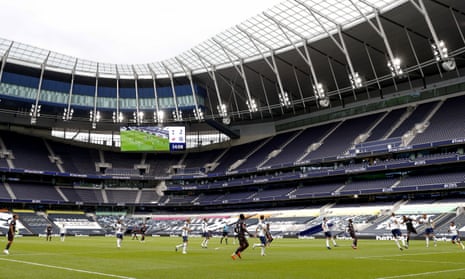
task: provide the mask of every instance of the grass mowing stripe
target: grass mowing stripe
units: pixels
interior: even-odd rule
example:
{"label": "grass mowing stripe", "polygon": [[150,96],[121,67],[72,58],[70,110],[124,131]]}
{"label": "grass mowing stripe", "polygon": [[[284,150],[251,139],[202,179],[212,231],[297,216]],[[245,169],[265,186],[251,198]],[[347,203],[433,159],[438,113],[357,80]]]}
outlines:
{"label": "grass mowing stripe", "polygon": [[104,273],[85,270],[70,268],[39,263],[24,261],[5,258],[0,258],[0,260],[5,261],[19,263],[28,265],[32,265],[42,267],[57,269],[70,271],[74,272],[85,273],[89,274],[102,276],[109,277],[125,279],[136,279],[136,278],[111,274],[108,274]]}
{"label": "grass mowing stripe", "polygon": [[[242,259],[231,260],[231,255],[239,244],[232,245],[231,238],[228,245],[219,243],[219,238],[214,237],[210,240],[208,249],[201,248],[202,237],[190,237],[186,256],[173,248],[183,240],[179,237],[148,237],[144,243],[126,237],[121,248],[117,250],[115,237],[90,237],[86,238],[70,237],[63,242],[53,240],[48,242],[36,237],[25,237],[16,239],[9,256],[0,256],[2,258],[26,262],[38,263],[43,266],[27,265],[20,262],[0,261],[0,279],[94,279],[98,278],[119,279],[135,278],[140,279],[167,278],[172,279],[191,279],[195,278],[210,279],[288,279],[312,278],[325,279],[342,278],[351,279],[395,278],[399,276],[422,274],[412,278],[448,279],[456,275],[465,274],[464,271],[452,272],[463,265],[464,250],[459,250],[448,242],[440,243],[434,248],[425,248],[423,240],[412,240],[409,250],[400,251],[393,242],[361,239],[357,251],[351,248],[351,240],[338,239],[338,247],[327,250],[324,239],[276,239],[266,251],[266,257],[260,256],[260,249],[253,249],[252,244],[259,242],[256,238],[248,238],[251,245],[242,255]],[[78,273],[70,270],[96,271],[96,273]],[[59,269],[51,267],[63,267],[71,269]],[[111,277],[97,274],[116,275]],[[0,245],[5,241],[0,237]]]}
{"label": "grass mowing stripe", "polygon": [[465,268],[461,268],[463,269],[442,270],[440,271],[426,272],[413,274],[399,275],[387,277],[380,277],[375,279],[386,279],[399,278],[414,277],[428,275],[438,274],[443,273],[447,273],[460,271],[464,271],[465,269]]}
{"label": "grass mowing stripe", "polygon": [[407,253],[407,252],[404,254],[392,255],[386,256],[388,255],[367,256],[361,257],[355,257],[358,259],[373,259],[378,258],[397,257],[415,256],[432,255],[445,254],[449,254],[458,253],[456,252],[451,251],[449,252],[438,252],[420,253]]}

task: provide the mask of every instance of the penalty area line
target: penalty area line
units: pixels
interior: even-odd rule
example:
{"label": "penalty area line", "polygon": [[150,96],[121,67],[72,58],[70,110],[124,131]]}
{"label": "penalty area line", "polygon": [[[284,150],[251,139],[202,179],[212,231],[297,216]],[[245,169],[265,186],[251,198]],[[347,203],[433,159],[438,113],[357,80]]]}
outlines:
{"label": "penalty area line", "polygon": [[427,272],[411,274],[399,275],[395,276],[383,277],[379,277],[375,279],[387,279],[398,278],[415,277],[419,276],[436,274],[443,273],[447,273],[460,271],[464,271],[465,269],[465,268],[460,268],[462,269],[454,269],[437,271]]}
{"label": "penalty area line", "polygon": [[0,258],[0,260],[5,261],[30,265],[49,268],[64,270],[75,272],[84,273],[109,277],[124,279],[136,279],[136,278],[105,273],[90,271],[87,270],[77,269],[65,267],[51,265],[32,262],[19,260],[10,259],[4,258]]}

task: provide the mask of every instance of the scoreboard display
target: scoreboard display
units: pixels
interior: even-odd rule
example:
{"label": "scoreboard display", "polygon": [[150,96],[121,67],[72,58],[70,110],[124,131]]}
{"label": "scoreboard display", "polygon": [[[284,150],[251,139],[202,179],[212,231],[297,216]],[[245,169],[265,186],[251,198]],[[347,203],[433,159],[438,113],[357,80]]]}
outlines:
{"label": "scoreboard display", "polygon": [[186,149],[186,145],[185,126],[168,126],[166,127],[150,126],[141,127],[120,127],[120,133],[121,151],[135,152],[140,151],[181,151]]}
{"label": "scoreboard display", "polygon": [[184,150],[186,149],[185,132],[185,127],[181,126],[175,126],[171,127],[165,127],[168,129],[169,133],[169,147],[170,151],[177,151]]}

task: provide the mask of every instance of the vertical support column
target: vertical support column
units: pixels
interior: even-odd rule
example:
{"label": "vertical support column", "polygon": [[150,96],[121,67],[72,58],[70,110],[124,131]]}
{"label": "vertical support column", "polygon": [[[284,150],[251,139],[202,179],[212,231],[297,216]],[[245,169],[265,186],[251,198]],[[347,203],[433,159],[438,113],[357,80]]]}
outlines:
{"label": "vertical support column", "polygon": [[94,100],[93,109],[90,113],[90,118],[91,124],[93,129],[95,129],[97,124],[100,120],[100,113],[97,109],[98,92],[99,76],[99,63],[97,63],[97,67],[95,79],[95,83]]}
{"label": "vertical support column", "polygon": [[163,63],[162,64],[169,77],[172,91],[174,104],[175,108],[175,112],[174,119],[176,121],[182,121],[182,113],[179,109],[177,101],[177,97],[174,82],[173,75],[169,68]]}
{"label": "vertical support column", "polygon": [[36,124],[37,120],[37,119],[40,115],[40,111],[41,107],[39,103],[42,87],[43,78],[45,70],[45,67],[51,53],[51,51],[49,51],[44,61],[41,65],[41,72],[40,76],[39,81],[35,102],[31,107],[31,114],[30,112],[31,120],[31,124]]}
{"label": "vertical support column", "polygon": [[136,71],[134,65],[132,65],[133,74],[134,78],[134,85],[135,89],[136,105],[136,124],[139,125],[144,121],[144,114],[140,109],[139,101],[138,82],[138,76]]}
{"label": "vertical support column", "polygon": [[116,66],[116,94],[117,102],[115,119],[117,123],[118,123],[122,122],[123,118],[123,114],[120,109],[120,76],[117,65]]}
{"label": "vertical support column", "polygon": [[64,109],[63,118],[64,121],[67,121],[72,119],[73,110],[71,108],[71,103],[72,99],[73,91],[75,76],[75,71],[77,66],[78,60],[76,57],[75,61],[71,74],[71,81],[70,86],[67,103],[67,107]]}
{"label": "vertical support column", "polygon": [[195,117],[197,121],[203,120],[204,116],[202,111],[201,110],[198,105],[197,98],[197,94],[196,94],[192,76],[192,70],[187,67],[180,59],[176,57],[177,62],[180,64],[187,76],[190,84],[192,95],[193,96],[194,108],[193,112]]}
{"label": "vertical support column", "polygon": [[8,57],[12,47],[14,43],[13,40],[10,44],[10,45],[1,58],[1,62],[0,75],[0,82],[1,84],[2,77],[6,63]]}
{"label": "vertical support column", "polygon": [[156,82],[156,76],[155,72],[152,67],[148,63],[148,68],[149,68],[151,73],[153,86],[154,91],[155,109],[154,118],[154,122],[161,123],[163,123],[164,118],[164,114],[160,107],[159,103],[159,99],[158,94]]}

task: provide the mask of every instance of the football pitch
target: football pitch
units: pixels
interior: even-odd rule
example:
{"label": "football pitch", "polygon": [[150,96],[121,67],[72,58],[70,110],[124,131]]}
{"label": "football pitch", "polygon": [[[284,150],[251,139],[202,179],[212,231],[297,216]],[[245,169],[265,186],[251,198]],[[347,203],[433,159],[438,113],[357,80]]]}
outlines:
{"label": "football pitch", "polygon": [[[424,240],[411,241],[409,250],[400,251],[393,241],[359,240],[359,249],[353,251],[350,240],[338,240],[338,247],[327,250],[323,239],[276,239],[266,251],[266,256],[260,256],[260,248],[252,249],[252,244],[258,241],[249,238],[251,246],[242,253],[242,259],[232,260],[230,256],[237,246],[229,238],[229,245],[219,244],[219,238],[211,238],[207,249],[200,248],[201,238],[190,238],[187,255],[175,251],[174,247],[181,242],[181,237],[148,237],[144,243],[125,237],[121,249],[116,248],[116,239],[112,237],[69,237],[62,243],[57,236],[50,242],[46,242],[44,238],[32,237],[18,237],[10,249],[10,255],[0,255],[0,278],[7,279],[100,278],[138,279],[147,278],[184,278],[188,279],[201,278],[264,278],[268,279],[283,278],[465,278],[465,251],[448,242],[439,242],[437,247],[426,248]],[[6,241],[3,236],[0,245],[5,246]]]}
{"label": "football pitch", "polygon": [[129,130],[120,132],[121,140],[121,150],[124,151],[169,151],[169,139],[154,135],[145,132]]}

